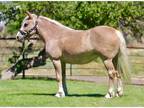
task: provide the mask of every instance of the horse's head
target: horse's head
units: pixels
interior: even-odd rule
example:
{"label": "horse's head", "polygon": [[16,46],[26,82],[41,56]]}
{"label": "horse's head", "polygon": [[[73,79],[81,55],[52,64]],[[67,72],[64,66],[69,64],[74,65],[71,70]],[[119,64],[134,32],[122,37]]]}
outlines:
{"label": "horse's head", "polygon": [[29,37],[35,34],[37,34],[37,16],[34,14],[29,13],[31,12],[26,12],[27,16],[28,17],[24,17],[26,18],[24,19],[20,29],[16,36],[16,39],[21,42],[22,42],[26,39],[27,39],[31,38]]}

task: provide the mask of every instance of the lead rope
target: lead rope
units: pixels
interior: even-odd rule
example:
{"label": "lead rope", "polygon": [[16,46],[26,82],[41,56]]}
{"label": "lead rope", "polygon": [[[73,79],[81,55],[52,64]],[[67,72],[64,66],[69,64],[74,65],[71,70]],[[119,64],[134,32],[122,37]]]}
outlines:
{"label": "lead rope", "polygon": [[25,40],[23,43],[23,47],[24,47],[22,52],[17,60],[15,64],[17,64],[19,61],[20,60],[22,59],[25,52],[28,47],[34,43],[30,42],[26,45],[25,44]]}
{"label": "lead rope", "polygon": [[[25,47],[25,41],[22,43],[24,48],[23,49],[23,50],[18,60],[17,61],[17,62],[21,59],[25,52],[28,47],[33,44],[33,43],[29,41],[29,38],[28,41],[29,42]],[[35,26],[30,30],[34,30],[35,29],[36,30],[36,34],[38,34],[37,29],[37,27],[36,27],[38,23],[36,20],[36,22]],[[38,20],[39,16],[37,16],[37,20]]]}
{"label": "lead rope", "polygon": [[[29,38],[28,40],[28,44],[24,44],[26,43],[25,40],[22,44],[23,50],[20,55],[15,64],[13,65],[15,65],[22,59],[24,59],[24,54],[25,56],[24,52],[25,53],[29,46],[33,45],[33,43],[29,41]],[[35,26],[30,30],[34,30],[35,29],[36,30],[36,34],[38,34],[37,29],[37,27],[36,27],[38,23],[36,20],[36,22]],[[37,16],[37,20],[38,20],[39,16]]]}

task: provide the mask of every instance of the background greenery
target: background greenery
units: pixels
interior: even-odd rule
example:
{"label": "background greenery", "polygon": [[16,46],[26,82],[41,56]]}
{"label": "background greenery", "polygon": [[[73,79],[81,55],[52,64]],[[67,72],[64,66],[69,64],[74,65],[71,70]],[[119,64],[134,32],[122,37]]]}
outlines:
{"label": "background greenery", "polygon": [[111,1],[113,2],[107,1],[102,1],[104,2],[96,1],[69,1],[65,2],[59,1],[51,1],[31,2],[14,2],[10,1],[12,2],[0,2],[0,11],[5,15],[1,15],[1,19],[5,19],[7,22],[8,33],[15,33],[20,27],[20,25],[25,16],[25,11],[29,11],[38,15],[42,15],[56,20],[60,22],[65,25],[75,29],[87,29],[100,25],[108,25],[122,30],[129,39],[128,34],[130,34],[131,38],[135,38],[137,41],[142,42],[143,31],[143,26],[144,26],[143,22],[144,18],[144,2],[137,1],[123,2],[125,1],[120,2],[116,1],[117,2]]}

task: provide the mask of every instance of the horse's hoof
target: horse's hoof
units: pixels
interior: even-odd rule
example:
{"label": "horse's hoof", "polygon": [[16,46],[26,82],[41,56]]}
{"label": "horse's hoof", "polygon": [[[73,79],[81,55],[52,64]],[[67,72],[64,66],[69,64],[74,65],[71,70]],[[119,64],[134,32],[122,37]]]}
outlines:
{"label": "horse's hoof", "polygon": [[63,92],[58,92],[55,96],[59,98],[61,98],[65,97],[65,93]]}
{"label": "horse's hoof", "polygon": [[106,93],[105,98],[108,99],[112,98],[108,93],[107,95]]}
{"label": "horse's hoof", "polygon": [[112,93],[108,92],[105,96],[106,99],[109,99],[115,97],[115,93],[114,92]]}
{"label": "horse's hoof", "polygon": [[116,96],[116,97],[120,97],[123,96],[123,92],[121,91],[117,91]]}

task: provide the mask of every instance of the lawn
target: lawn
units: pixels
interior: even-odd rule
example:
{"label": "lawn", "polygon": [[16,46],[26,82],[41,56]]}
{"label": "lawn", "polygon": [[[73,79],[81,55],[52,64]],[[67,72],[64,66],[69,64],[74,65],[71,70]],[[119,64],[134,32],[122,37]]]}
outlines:
{"label": "lawn", "polygon": [[58,107],[65,106],[69,106],[73,107],[75,106],[79,107],[79,106],[83,107],[88,106],[92,106],[94,107],[99,106],[103,107],[104,106],[144,106],[144,86],[129,85],[125,85],[125,94],[123,97],[110,99],[105,99],[104,96],[107,90],[107,85],[88,82],[76,81],[68,81],[69,94],[70,95],[64,98],[58,98],[54,97],[54,95],[57,89],[57,85],[56,81],[52,80],[38,79],[40,80],[34,79],[26,79],[24,80],[20,79],[16,79],[18,80],[0,81],[0,106],[56,106],[54,107],[60,106]]}

